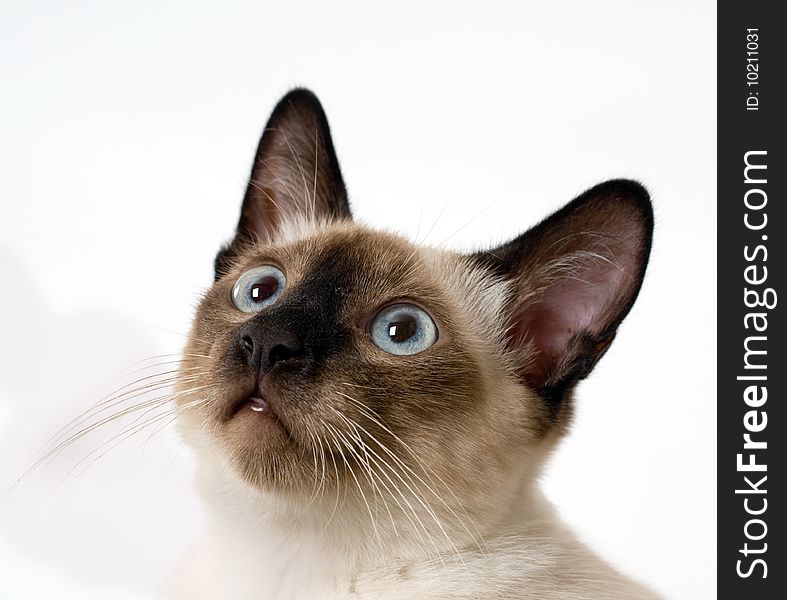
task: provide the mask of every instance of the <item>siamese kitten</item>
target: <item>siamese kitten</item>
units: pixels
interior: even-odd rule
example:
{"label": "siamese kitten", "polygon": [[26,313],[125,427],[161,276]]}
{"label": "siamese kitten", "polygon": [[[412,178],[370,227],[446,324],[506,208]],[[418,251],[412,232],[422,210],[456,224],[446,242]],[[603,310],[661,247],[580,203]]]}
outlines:
{"label": "siamese kitten", "polygon": [[205,534],[181,564],[165,592],[167,597],[224,599],[590,599],[656,598],[652,592],[621,575],[577,540],[557,516],[536,485],[543,463],[570,425],[575,384],[587,376],[609,346],[639,292],[649,255],[653,222],[648,193],[636,182],[616,179],[594,187],[527,232],[498,248],[467,254],[419,246],[399,236],[354,223],[325,115],[314,94],[295,89],[278,103],[260,140],[234,239],[217,254],[214,284],[200,302],[186,349],[178,389],[180,434],[196,453],[199,489],[208,510]]}

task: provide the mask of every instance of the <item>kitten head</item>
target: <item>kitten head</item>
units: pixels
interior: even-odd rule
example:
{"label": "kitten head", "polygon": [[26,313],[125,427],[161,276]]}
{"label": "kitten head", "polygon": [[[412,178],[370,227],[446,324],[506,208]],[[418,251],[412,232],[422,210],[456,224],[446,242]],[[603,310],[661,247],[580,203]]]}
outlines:
{"label": "kitten head", "polygon": [[495,249],[463,254],[418,246],[397,235],[376,231],[354,222],[324,113],[311,92],[295,89],[278,103],[262,136],[243,203],[236,236],[215,258],[216,280],[199,305],[180,378],[180,430],[204,460],[224,461],[232,476],[265,493],[307,498],[334,496],[334,490],[423,497],[424,489],[440,487],[464,510],[495,501],[535,473],[542,456],[567,425],[575,383],[586,377],[609,346],[639,292],[651,244],[652,212],[646,191],[637,183],[620,180],[597,185],[519,237]]}

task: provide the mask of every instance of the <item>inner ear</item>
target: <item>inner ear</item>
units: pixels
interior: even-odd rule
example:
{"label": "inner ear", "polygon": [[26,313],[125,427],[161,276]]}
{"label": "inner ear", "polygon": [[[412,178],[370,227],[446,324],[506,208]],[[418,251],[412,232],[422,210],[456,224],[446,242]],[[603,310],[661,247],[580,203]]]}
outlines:
{"label": "inner ear", "polygon": [[642,284],[651,246],[653,222],[652,210],[647,191],[634,181],[615,180],[594,187],[518,238],[494,250],[475,255],[512,282],[507,337],[509,348],[516,357],[519,374],[528,385],[550,398],[558,400],[578,381],[587,376],[613,340],[619,325],[631,308]]}
{"label": "inner ear", "polygon": [[346,189],[334,148],[327,119],[318,99],[311,91],[296,88],[283,97],[274,109],[260,139],[243,201],[235,239],[218,254],[216,261],[217,278],[240,246],[252,240],[275,241],[286,221],[301,220],[315,222],[350,219],[351,215]]}

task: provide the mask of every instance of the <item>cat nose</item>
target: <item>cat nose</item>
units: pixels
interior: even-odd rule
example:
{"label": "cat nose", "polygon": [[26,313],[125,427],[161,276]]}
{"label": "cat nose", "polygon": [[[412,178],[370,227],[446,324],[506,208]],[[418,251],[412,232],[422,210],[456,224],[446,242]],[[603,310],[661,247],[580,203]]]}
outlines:
{"label": "cat nose", "polygon": [[240,331],[238,337],[238,346],[247,364],[261,376],[268,372],[278,363],[302,357],[304,353],[304,348],[298,337],[290,330],[274,325],[266,324],[250,321]]}

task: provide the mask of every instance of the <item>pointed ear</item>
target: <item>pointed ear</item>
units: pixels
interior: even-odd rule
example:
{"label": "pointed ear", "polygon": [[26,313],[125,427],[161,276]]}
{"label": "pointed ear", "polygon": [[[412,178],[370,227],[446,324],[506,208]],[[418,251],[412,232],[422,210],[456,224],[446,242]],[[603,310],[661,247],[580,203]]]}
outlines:
{"label": "pointed ear", "polygon": [[307,89],[294,89],[282,98],[274,109],[260,140],[242,206],[235,239],[219,253],[216,259],[216,278],[221,275],[239,246],[251,240],[274,241],[283,223],[294,218],[304,218],[311,221],[349,219],[351,215],[346,190],[333,145],[327,119],[317,97]]}
{"label": "pointed ear", "polygon": [[641,286],[649,256],[653,229],[652,207],[646,190],[635,181],[615,180],[603,183],[589,190],[521,236],[492,251],[477,253],[476,257],[511,282],[507,343],[514,354],[521,377],[557,410],[562,400],[578,381],[586,377],[612,342],[619,325],[631,308]]}

